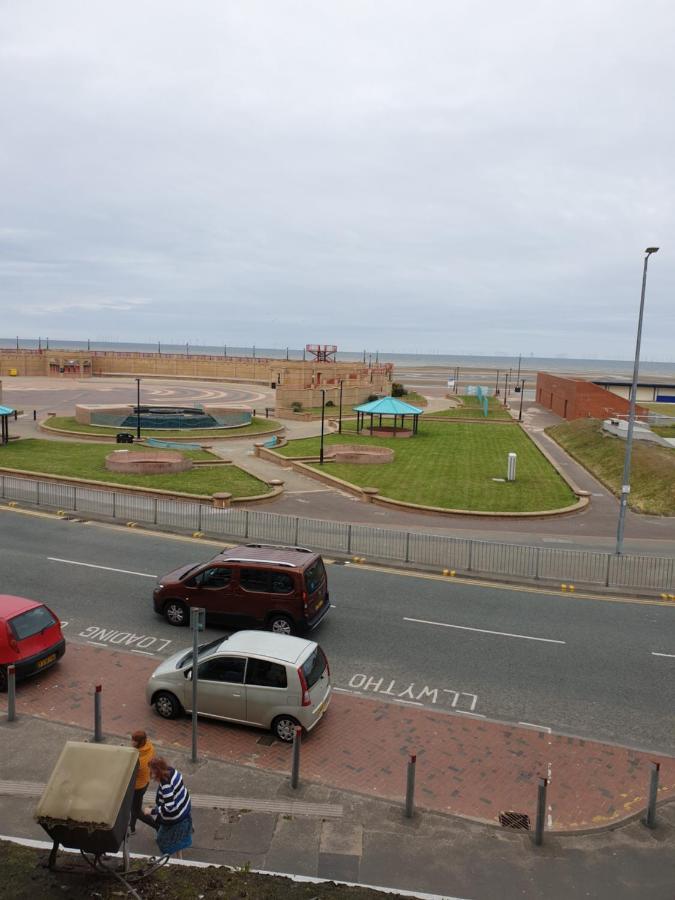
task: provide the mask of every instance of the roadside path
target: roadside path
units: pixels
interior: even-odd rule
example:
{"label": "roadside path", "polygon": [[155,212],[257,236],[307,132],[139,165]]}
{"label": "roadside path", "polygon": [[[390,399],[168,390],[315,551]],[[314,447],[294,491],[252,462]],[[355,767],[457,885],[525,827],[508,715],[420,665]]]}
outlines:
{"label": "roadside path", "polygon": [[[612,825],[645,808],[651,761],[661,762],[660,799],[675,797],[675,759],[539,730],[496,723],[470,715],[444,714],[420,707],[335,692],[329,710],[320,724],[302,743],[302,778],[328,787],[401,802],[405,792],[406,767],[410,753],[417,755],[416,804],[423,809],[498,824],[500,812],[512,811],[528,815],[534,824],[538,778],[549,777],[547,828],[564,833]],[[56,667],[20,685],[17,714],[93,729],[93,696],[95,684],[103,685],[103,729],[106,734],[122,738],[142,727],[166,745],[185,751],[191,747],[190,719],[163,720],[145,703],[144,687],[157,662],[139,653],[117,651],[69,642],[67,654]],[[199,753],[213,758],[279,773],[290,772],[290,747],[255,729],[199,720]],[[6,708],[6,695],[1,695],[0,708]]]}

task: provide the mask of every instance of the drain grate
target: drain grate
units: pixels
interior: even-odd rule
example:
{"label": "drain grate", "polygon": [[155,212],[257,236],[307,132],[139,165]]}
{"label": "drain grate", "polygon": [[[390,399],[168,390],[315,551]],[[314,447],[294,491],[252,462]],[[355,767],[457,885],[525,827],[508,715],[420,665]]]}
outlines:
{"label": "drain grate", "polygon": [[511,811],[507,811],[499,814],[499,823],[504,827],[520,830],[530,830],[530,820],[529,815]]}

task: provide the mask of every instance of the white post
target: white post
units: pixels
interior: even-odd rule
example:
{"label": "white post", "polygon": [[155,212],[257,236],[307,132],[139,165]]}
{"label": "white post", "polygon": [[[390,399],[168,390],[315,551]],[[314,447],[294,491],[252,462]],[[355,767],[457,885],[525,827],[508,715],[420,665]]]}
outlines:
{"label": "white post", "polygon": [[515,452],[511,452],[508,454],[508,458],[507,481],[516,481],[516,471],[517,455]]}

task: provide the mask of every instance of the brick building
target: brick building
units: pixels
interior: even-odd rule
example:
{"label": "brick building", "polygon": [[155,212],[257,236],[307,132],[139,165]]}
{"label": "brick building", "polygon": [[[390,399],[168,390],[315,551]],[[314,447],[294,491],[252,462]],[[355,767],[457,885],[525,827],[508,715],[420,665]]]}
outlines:
{"label": "brick building", "polygon": [[[589,381],[565,377],[548,373],[538,372],[537,376],[536,389],[536,402],[568,420],[587,417],[605,419],[615,416],[624,417],[628,415],[630,406],[629,401]],[[648,416],[649,409],[636,404],[636,416]]]}

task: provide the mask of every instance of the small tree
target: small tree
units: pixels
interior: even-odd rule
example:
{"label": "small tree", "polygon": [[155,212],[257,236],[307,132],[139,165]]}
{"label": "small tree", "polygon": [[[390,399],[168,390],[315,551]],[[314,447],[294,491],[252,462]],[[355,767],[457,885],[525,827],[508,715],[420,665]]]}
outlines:
{"label": "small tree", "polygon": [[334,407],[335,405],[334,401],[330,400],[327,400],[325,404],[325,407]]}
{"label": "small tree", "polygon": [[381,398],[376,394],[370,394],[367,399],[366,402],[368,403],[373,402]]}
{"label": "small tree", "polygon": [[392,382],[391,395],[393,397],[401,397],[406,396],[407,392],[402,383]]}
{"label": "small tree", "polygon": [[291,404],[291,408],[293,412],[298,413],[302,412],[302,403],[299,401],[293,401]]}

